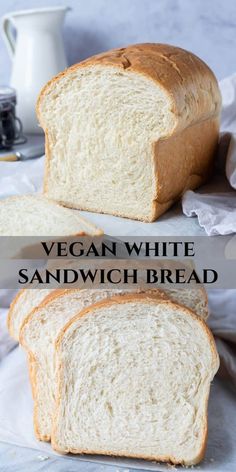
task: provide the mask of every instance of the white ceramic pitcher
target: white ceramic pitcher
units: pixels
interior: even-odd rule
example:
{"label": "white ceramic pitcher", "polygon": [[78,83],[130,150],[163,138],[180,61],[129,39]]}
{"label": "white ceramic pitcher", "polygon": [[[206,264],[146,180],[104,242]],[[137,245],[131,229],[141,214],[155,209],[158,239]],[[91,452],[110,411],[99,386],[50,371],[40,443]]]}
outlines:
{"label": "white ceramic pitcher", "polygon": [[[16,89],[17,93],[17,115],[21,120],[23,124],[23,130],[27,133],[40,133],[41,129],[39,128],[35,112],[35,106],[38,94],[43,85],[56,74],[66,68],[67,64],[64,49],[62,34],[62,26],[65,15],[69,8],[64,6],[12,12],[6,15],[2,18],[2,30],[6,45],[12,60],[13,65],[10,85]],[[16,40],[12,31],[12,25],[16,32]]]}

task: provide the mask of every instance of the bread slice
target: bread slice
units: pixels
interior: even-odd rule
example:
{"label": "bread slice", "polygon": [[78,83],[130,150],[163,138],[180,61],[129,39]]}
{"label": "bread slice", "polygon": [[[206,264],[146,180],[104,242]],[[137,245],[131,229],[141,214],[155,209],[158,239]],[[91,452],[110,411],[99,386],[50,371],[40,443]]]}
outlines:
{"label": "bread slice", "polygon": [[71,207],[102,213],[106,213],[146,221],[153,221],[175,202],[186,189],[194,189],[206,180],[211,168],[218,140],[221,98],[216,79],[211,70],[196,56],[182,49],[162,44],[139,44],[106,52],[75,65],[58,75],[44,87],[39,97],[37,107],[38,118],[46,136],[46,168],[44,190],[46,195]]}
{"label": "bread slice", "polygon": [[55,289],[30,289],[24,288],[19,291],[13,300],[10,306],[7,319],[7,325],[9,333],[16,341],[19,341],[19,335],[21,326],[25,319],[33,309],[39,305],[47,296],[55,291]]}
{"label": "bread slice", "polygon": [[[45,441],[49,441],[51,436],[51,420],[54,409],[56,380],[55,379],[54,350],[54,345],[57,337],[66,323],[82,309],[96,302],[120,293],[125,293],[125,291],[117,290],[101,290],[73,289],[56,291],[47,297],[44,302],[31,312],[22,325],[19,338],[21,344],[27,351],[29,362],[29,366],[32,388],[34,399],[34,423],[35,433],[38,439]],[[163,292],[156,290],[160,297],[165,297]]]}
{"label": "bread slice", "polygon": [[[63,327],[78,311],[91,304],[99,300],[113,296],[118,293],[131,293],[139,290],[76,290],[56,290],[46,297],[41,304],[21,320],[20,340],[21,343],[26,350],[29,356],[30,369],[34,371],[31,376],[35,401],[34,418],[35,431],[38,439],[45,440],[50,440],[51,430],[51,417],[53,409],[55,394],[55,379],[53,359],[53,351],[55,341],[60,331]],[[185,297],[181,290],[173,290],[162,292],[159,290],[151,290],[147,293],[154,293],[164,298],[170,297],[172,300],[189,303],[192,300],[189,295],[196,290],[185,292]],[[203,291],[199,291],[196,300],[199,307],[204,303],[205,299],[203,295]],[[205,317],[206,313],[200,310],[199,315]]]}
{"label": "bread slice", "polygon": [[[10,334],[15,340],[19,341],[19,335],[21,327],[25,320],[33,309],[40,305],[50,294],[55,292],[57,295],[61,292],[55,289],[35,289],[31,290],[27,289],[21,289],[12,302],[8,314],[8,330]],[[208,306],[207,295],[203,286],[195,289],[184,288],[180,289],[162,289],[170,299],[182,304],[190,308],[200,316],[206,320],[208,316]]]}
{"label": "bread slice", "polygon": [[177,289],[167,288],[162,289],[163,291],[171,301],[173,301],[183,305],[192,310],[200,317],[206,321],[209,315],[208,306],[208,299],[206,291],[204,287],[186,288]]}
{"label": "bread slice", "polygon": [[58,382],[56,410],[53,423],[52,442],[53,448],[62,453],[77,453],[100,454],[133,457],[188,465],[197,464],[203,457],[206,444],[207,428],[207,407],[210,384],[219,366],[219,361],[213,337],[205,323],[190,310],[174,303],[149,295],[132,294],[128,296],[114,298],[100,302],[83,310],[64,327],[56,343],[56,354],[58,365]]}
{"label": "bread slice", "polygon": [[33,194],[31,195],[15,196],[0,200],[0,236],[66,236],[89,235],[101,235],[104,233],[91,223],[82,218],[78,212],[64,207],[43,196]]}

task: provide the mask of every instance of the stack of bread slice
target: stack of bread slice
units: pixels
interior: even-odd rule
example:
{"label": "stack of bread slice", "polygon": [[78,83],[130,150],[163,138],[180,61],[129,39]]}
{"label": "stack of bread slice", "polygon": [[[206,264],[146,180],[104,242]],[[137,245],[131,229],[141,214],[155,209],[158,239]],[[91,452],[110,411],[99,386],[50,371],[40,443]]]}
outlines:
{"label": "stack of bread slice", "polygon": [[21,343],[27,354],[34,402],[34,425],[36,437],[40,440],[47,441],[51,440],[53,448],[61,452],[106,454],[159,460],[189,465],[198,462],[203,456],[206,442],[207,426],[207,406],[210,384],[218,368],[219,363],[213,337],[205,322],[208,314],[206,293],[203,288],[194,289],[138,290],[70,289],[64,290],[26,289],[20,291],[10,308],[8,320],[10,334]]}

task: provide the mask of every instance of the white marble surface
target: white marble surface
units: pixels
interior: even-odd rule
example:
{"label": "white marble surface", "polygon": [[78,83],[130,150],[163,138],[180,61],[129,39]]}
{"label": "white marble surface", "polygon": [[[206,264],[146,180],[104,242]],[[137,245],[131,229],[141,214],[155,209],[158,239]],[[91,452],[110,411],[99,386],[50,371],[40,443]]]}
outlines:
{"label": "white marble surface", "polygon": [[[68,14],[65,25],[65,34],[66,48],[70,65],[90,55],[115,47],[137,42],[164,42],[171,43],[190,50],[197,54],[210,65],[220,79],[234,72],[236,68],[235,60],[236,40],[236,0],[99,0],[0,0],[0,16],[8,12],[20,9],[42,7],[54,5],[70,5],[73,9]],[[0,38],[0,84],[9,83],[10,63],[3,40]]]}

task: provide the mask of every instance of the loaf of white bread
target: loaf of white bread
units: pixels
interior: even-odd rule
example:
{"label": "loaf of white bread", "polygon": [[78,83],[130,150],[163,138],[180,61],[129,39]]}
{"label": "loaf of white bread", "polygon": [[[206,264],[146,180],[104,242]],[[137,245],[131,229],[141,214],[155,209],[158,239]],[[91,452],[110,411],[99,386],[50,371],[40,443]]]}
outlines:
{"label": "loaf of white bread", "polygon": [[221,98],[217,82],[213,73],[205,63],[193,54],[177,47],[160,44],[138,44],[97,55],[71,67],[51,80],[42,90],[37,103],[38,118],[46,137],[46,165],[44,191],[47,196],[70,207],[102,213],[106,213],[151,222],[165,211],[188,189],[193,189],[205,182],[211,169],[218,141]]}
{"label": "loaf of white bread", "polygon": [[[203,457],[206,440],[207,404],[210,381],[217,370],[218,360],[213,339],[204,321],[208,316],[206,294],[204,288],[178,290],[174,289],[141,291],[129,290],[99,290],[75,289],[63,290],[25,289],[19,292],[10,309],[8,320],[8,326],[11,334],[20,341],[27,353],[34,403],[34,425],[36,437],[41,440],[48,441],[52,439],[54,447],[63,452],[84,452],[120,455],[170,461],[176,463],[191,464],[199,461]],[[89,402],[88,411],[81,409],[81,422],[91,421],[98,409],[105,412],[104,421],[109,419],[110,425],[105,425],[95,448],[94,429],[88,423],[88,428],[82,433],[79,422],[73,409],[80,400],[80,387],[86,390]],[[65,392],[74,392],[72,404],[68,405],[68,398],[61,395],[58,380],[58,366],[62,366],[61,356],[54,348],[62,345],[76,358],[71,359],[71,371],[74,377],[66,383]],[[122,382],[132,376],[135,388],[128,399],[127,408],[123,411],[124,393],[126,389],[125,382],[122,394],[119,385],[104,376],[103,395],[99,396],[102,367],[112,372],[119,366],[120,371],[113,375],[121,376]],[[97,303],[112,299],[111,305],[105,303],[102,307],[101,316],[106,318],[112,314],[114,334],[105,328],[107,335],[99,334],[101,352],[92,354],[100,327],[96,315]],[[127,451],[119,441],[114,446],[115,430],[119,418],[122,424],[127,426],[134,412],[136,408],[135,426],[131,421],[127,434],[134,439]],[[90,336],[77,344],[78,319],[86,308],[92,314],[85,332]],[[131,365],[124,366],[120,365],[126,357],[126,350],[139,366],[133,377]],[[163,435],[163,429],[167,428],[166,437],[172,429],[177,432],[177,440],[173,443],[173,433],[168,444],[159,444]],[[83,374],[84,359],[74,364],[75,359],[80,359],[81,351],[88,354],[88,372]],[[150,449],[139,446],[143,440],[142,428],[151,429],[147,441]],[[180,449],[178,441],[182,443],[184,434],[192,438],[192,444]],[[153,369],[157,369],[159,376],[161,368],[163,388],[161,392],[157,376],[153,376]],[[185,415],[188,410],[190,414],[182,430],[178,418]],[[68,326],[73,326],[73,335],[68,346]],[[65,432],[66,443],[60,433],[65,427],[64,421],[70,430]],[[95,371],[100,375],[94,378],[93,385],[88,384]],[[110,368],[104,361],[104,357],[109,353]],[[144,387],[149,380],[150,384],[149,396]],[[61,414],[59,399],[64,402],[62,408],[65,413]],[[170,396],[170,401],[164,402],[164,388],[166,397]],[[168,411],[176,395],[177,400]],[[131,416],[126,417],[129,406]],[[132,306],[132,316],[130,316],[130,302]],[[115,417],[113,413],[113,407],[117,409]],[[157,317],[156,322],[152,321],[152,316]],[[136,332],[136,343],[132,343]],[[155,305],[154,316],[151,308]],[[106,442],[109,435],[112,441]],[[117,405],[113,404],[117,396]],[[72,438],[68,432],[73,431]],[[111,336],[111,347],[108,341]],[[184,376],[184,387],[181,380]],[[108,435],[107,426],[111,429]],[[126,328],[130,323],[130,331]],[[66,411],[67,406],[72,412]],[[120,325],[120,315],[123,320]],[[144,372],[140,370],[143,364]],[[98,366],[94,364],[96,358]]]}

